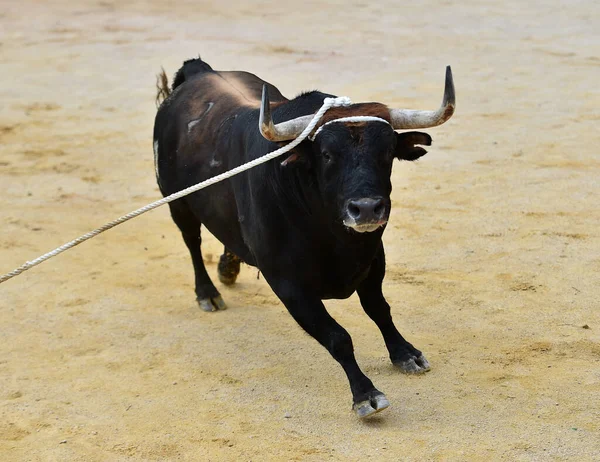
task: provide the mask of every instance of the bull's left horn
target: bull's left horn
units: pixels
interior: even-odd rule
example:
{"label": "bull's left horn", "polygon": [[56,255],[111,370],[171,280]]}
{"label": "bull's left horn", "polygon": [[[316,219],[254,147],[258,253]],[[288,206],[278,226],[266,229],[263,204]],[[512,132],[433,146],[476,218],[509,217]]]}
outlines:
{"label": "bull's left horn", "polygon": [[259,121],[259,129],[263,137],[274,142],[291,140],[297,137],[308,125],[312,119],[313,115],[302,116],[291,120],[274,125],[272,120],[270,104],[267,85],[265,83],[263,86],[261,107]]}
{"label": "bull's left horn", "polygon": [[441,124],[447,121],[453,114],[455,110],[455,91],[450,65],[446,69],[445,88],[442,106],[436,111],[424,111],[400,109],[394,109],[390,110],[391,123],[394,129],[417,129],[433,127]]}

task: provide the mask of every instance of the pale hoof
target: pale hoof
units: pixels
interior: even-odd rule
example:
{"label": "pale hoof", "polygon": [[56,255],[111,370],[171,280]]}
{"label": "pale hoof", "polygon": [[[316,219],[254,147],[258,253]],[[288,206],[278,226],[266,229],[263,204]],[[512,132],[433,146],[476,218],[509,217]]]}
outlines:
{"label": "pale hoof", "polygon": [[407,374],[422,374],[430,370],[430,365],[424,356],[422,355],[416,357],[412,357],[407,360],[395,362],[394,365],[400,368],[401,371]]}
{"label": "pale hoof", "polygon": [[231,276],[225,275],[221,273],[218,273],[218,275],[219,281],[225,285],[232,285],[236,282],[237,278],[237,275]]}
{"label": "pale hoof", "polygon": [[381,393],[371,397],[367,400],[357,403],[353,404],[353,409],[359,418],[364,418],[370,416],[383,410],[387,408],[390,404],[386,397]]}
{"label": "pale hoof", "polygon": [[219,310],[226,310],[227,308],[227,306],[222,297],[220,295],[212,299],[212,302],[215,307]]}
{"label": "pale hoof", "polygon": [[224,310],[228,308],[224,301],[220,295],[212,298],[199,299],[198,297],[197,301],[200,308],[204,311],[209,312],[213,312],[219,310]]}

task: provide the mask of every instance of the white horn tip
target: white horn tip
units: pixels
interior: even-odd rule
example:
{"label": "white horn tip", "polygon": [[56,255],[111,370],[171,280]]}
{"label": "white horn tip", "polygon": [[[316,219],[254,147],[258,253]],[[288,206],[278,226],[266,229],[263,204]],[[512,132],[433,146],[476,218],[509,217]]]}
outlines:
{"label": "white horn tip", "polygon": [[451,67],[449,64],[446,68],[445,85],[444,97],[443,106],[450,106],[455,107],[456,104],[455,99],[455,91],[452,73]]}

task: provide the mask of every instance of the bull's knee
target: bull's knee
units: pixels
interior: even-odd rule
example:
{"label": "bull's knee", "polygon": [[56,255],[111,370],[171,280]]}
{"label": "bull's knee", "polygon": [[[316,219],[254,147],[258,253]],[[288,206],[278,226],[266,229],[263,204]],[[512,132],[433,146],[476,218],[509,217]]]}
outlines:
{"label": "bull's knee", "polygon": [[234,284],[240,271],[240,258],[228,250],[226,249],[224,253],[221,255],[218,266],[218,275],[219,279],[222,283],[226,285],[230,285]]}

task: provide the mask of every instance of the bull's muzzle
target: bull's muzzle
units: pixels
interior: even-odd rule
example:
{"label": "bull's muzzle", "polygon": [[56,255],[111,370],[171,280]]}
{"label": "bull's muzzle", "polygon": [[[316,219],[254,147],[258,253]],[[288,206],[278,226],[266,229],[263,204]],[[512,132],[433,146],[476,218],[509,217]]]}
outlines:
{"label": "bull's muzzle", "polygon": [[351,199],[347,201],[344,210],[344,215],[343,224],[347,227],[359,232],[371,232],[376,230],[387,223],[388,210],[384,198],[378,197],[373,198],[367,198]]}

